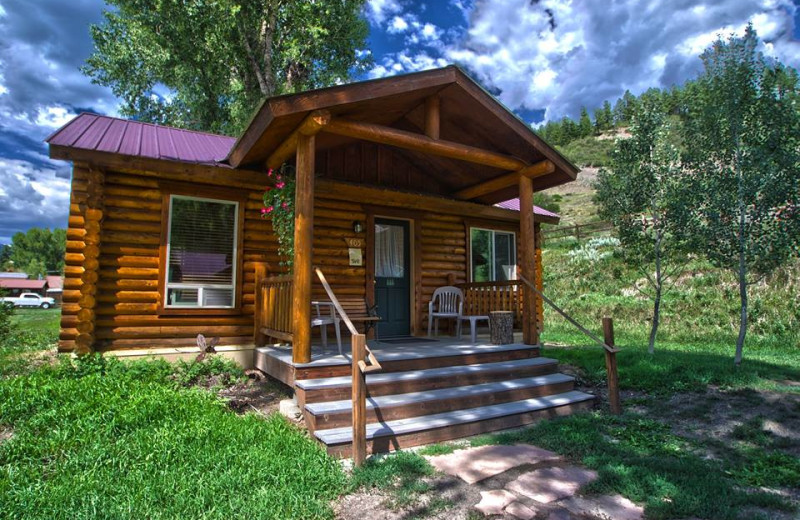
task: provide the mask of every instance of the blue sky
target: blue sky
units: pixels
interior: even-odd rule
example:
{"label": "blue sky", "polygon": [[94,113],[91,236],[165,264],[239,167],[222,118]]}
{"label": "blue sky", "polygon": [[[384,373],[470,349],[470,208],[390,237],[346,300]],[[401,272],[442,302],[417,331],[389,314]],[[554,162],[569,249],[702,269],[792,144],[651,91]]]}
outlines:
{"label": "blue sky", "polygon": [[[701,67],[697,56],[719,34],[739,33],[751,21],[764,41],[764,51],[800,68],[800,11],[792,0],[571,0],[430,0],[425,2],[405,0],[368,0],[364,13],[370,25],[369,49],[375,64],[363,77],[379,77],[458,63],[529,123],[577,115],[582,105],[591,109],[620,96],[627,88],[636,94],[650,87],[668,87],[694,77]],[[70,168],[66,163],[49,159],[42,139],[83,109],[116,115],[117,101],[108,89],[92,84],[78,69],[93,50],[88,25],[100,22],[104,0],[0,0],[0,243],[8,243],[13,233],[34,226],[65,226],[68,210]]]}

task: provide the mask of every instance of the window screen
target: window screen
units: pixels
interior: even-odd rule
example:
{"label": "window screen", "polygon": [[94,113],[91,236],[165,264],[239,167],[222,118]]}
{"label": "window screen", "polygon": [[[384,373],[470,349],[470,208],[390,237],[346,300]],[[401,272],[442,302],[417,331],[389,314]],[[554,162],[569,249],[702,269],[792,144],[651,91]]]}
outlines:
{"label": "window screen", "polygon": [[168,266],[166,289],[166,308],[232,308],[235,304],[236,249],[238,224],[238,203],[173,195],[170,198],[170,215],[167,256]]}
{"label": "window screen", "polygon": [[516,258],[515,237],[514,233],[476,228],[471,228],[470,233],[471,259],[471,276],[473,282],[498,281],[512,280],[516,278]]}

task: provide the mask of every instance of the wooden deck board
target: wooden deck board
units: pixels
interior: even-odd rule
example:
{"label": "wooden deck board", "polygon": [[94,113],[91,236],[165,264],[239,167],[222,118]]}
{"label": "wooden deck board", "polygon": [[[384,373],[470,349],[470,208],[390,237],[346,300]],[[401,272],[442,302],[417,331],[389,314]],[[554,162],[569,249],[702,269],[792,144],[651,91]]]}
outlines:
{"label": "wooden deck board", "polygon": [[[373,423],[367,425],[367,439],[389,436],[398,436],[447,427],[455,425],[485,421],[502,417],[570,405],[595,399],[593,395],[577,391],[571,391],[560,394],[464,410],[460,410],[438,414],[391,421],[384,423]],[[316,437],[330,447],[342,444],[346,444],[352,442],[352,428],[347,427],[322,430],[315,432]]]}
{"label": "wooden deck board", "polygon": [[[367,409],[377,407],[381,408],[419,403],[426,401],[460,398],[468,400],[479,394],[492,393],[524,388],[532,386],[547,385],[574,381],[573,377],[564,374],[557,373],[541,376],[537,376],[506,381],[494,382],[475,385],[445,388],[433,390],[381,396],[367,398]],[[306,405],[306,409],[313,414],[318,415],[349,411],[353,408],[350,400],[335,401],[312,403]]]}
{"label": "wooden deck board", "polygon": [[[445,377],[457,377],[465,375],[471,375],[496,372],[510,372],[528,367],[552,365],[556,365],[559,361],[549,358],[536,357],[527,359],[514,361],[454,366],[419,370],[411,372],[379,373],[367,375],[367,384],[396,383]],[[350,386],[352,378],[348,376],[303,380],[295,381],[295,386],[307,391]]]}

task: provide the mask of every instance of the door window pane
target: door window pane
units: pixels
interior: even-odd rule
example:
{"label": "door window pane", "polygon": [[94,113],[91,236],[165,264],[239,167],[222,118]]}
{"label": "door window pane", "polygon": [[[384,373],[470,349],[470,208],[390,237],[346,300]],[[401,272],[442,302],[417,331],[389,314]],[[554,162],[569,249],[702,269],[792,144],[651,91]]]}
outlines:
{"label": "door window pane", "polygon": [[405,260],[404,256],[405,230],[403,226],[375,223],[375,276],[387,278],[404,278]]}
{"label": "door window pane", "polygon": [[188,308],[232,308],[235,303],[235,278],[238,208],[238,203],[232,202],[193,198],[173,195],[170,199],[170,211],[166,307]]}

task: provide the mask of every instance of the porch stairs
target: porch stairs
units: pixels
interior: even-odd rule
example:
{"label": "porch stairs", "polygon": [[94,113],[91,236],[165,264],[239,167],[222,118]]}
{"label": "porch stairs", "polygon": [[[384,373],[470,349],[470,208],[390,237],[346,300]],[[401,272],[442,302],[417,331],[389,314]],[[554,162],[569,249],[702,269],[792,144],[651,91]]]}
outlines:
{"label": "porch stairs", "polygon": [[[457,354],[444,357],[396,360],[380,360],[385,370],[367,376],[367,451],[375,453],[459,438],[526,425],[543,418],[569,414],[577,410],[591,408],[594,399],[593,395],[574,390],[574,378],[558,372],[558,361],[540,356],[538,347],[516,344],[478,353]],[[299,405],[304,409],[306,423],[309,429],[331,454],[350,456],[352,441],[351,367],[347,364],[328,368],[324,377],[303,378],[302,372],[297,372],[294,383]]]}

